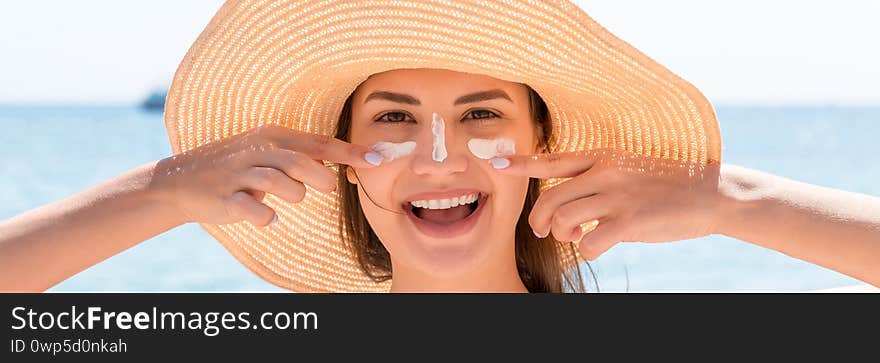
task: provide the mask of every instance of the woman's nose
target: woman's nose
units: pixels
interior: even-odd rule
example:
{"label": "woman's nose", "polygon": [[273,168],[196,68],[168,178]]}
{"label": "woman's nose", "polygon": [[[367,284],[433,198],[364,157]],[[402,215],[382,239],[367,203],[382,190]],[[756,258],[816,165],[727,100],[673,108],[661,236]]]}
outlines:
{"label": "woman's nose", "polygon": [[[468,162],[467,151],[464,143],[461,143],[456,136],[456,130],[455,125],[450,125],[447,123],[444,128],[441,140],[435,145],[435,138],[430,125],[426,125],[420,132],[419,138],[412,163],[413,172],[418,175],[448,175],[463,172],[467,169]],[[437,152],[441,148],[445,148],[445,158],[441,158],[444,152]]]}

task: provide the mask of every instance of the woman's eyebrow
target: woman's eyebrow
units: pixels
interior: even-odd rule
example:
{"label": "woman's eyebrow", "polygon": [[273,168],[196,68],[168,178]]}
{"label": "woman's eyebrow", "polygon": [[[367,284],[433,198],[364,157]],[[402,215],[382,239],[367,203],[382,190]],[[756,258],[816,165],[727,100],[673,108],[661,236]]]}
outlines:
{"label": "woman's eyebrow", "polygon": [[457,105],[501,98],[507,99],[508,101],[513,102],[507,93],[500,89],[492,89],[494,90],[482,91],[473,93],[462,96],[455,101],[453,105]]}
{"label": "woman's eyebrow", "polygon": [[419,100],[412,96],[405,94],[386,91],[377,91],[373,92],[365,98],[364,103],[366,103],[372,99],[382,99],[394,102],[408,104],[417,106],[421,104]]}
{"label": "woman's eyebrow", "polygon": [[[513,102],[507,93],[500,89],[494,89],[492,90],[482,91],[464,95],[455,100],[453,104],[457,105],[482,101],[500,98],[506,99],[511,102]],[[398,103],[402,103],[416,106],[421,105],[420,101],[411,95],[386,91],[375,91],[366,97],[364,103],[365,103],[373,99],[382,99]]]}

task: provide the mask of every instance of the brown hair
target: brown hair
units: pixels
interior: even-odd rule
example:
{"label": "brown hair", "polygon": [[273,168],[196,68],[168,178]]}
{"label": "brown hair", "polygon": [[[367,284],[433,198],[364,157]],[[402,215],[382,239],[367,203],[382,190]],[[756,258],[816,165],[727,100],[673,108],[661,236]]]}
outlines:
{"label": "brown hair", "polygon": [[[522,281],[529,292],[587,292],[578,263],[573,268],[567,269],[561,255],[567,248],[569,255],[574,256],[574,247],[571,243],[557,241],[551,234],[545,238],[539,238],[534,235],[528,221],[528,217],[540,193],[539,180],[531,177],[521,214],[515,228],[515,249],[517,269]],[[385,281],[392,278],[392,271],[390,254],[373,231],[362,210],[356,185],[349,183],[345,175],[347,165],[340,164],[338,174],[340,213],[340,234],[356,256],[361,269],[376,282]],[[527,85],[531,114],[540,138],[541,145],[548,145],[552,128],[548,110],[546,104],[536,91]],[[345,141],[350,141],[352,93],[345,102],[338,121],[335,137]],[[591,266],[587,264],[595,283],[595,276]]]}

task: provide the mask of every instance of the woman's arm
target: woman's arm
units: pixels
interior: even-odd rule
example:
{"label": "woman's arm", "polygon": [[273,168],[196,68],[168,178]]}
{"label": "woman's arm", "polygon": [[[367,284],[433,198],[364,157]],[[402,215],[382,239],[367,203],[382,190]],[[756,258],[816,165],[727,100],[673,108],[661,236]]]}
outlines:
{"label": "woman's arm", "polygon": [[6,291],[43,291],[73,275],[138,243],[182,224],[186,221],[153,183],[157,162],[143,165],[86,190],[38,208],[0,223],[0,287]]}
{"label": "woman's arm", "polygon": [[774,250],[848,275],[880,287],[880,198],[872,196],[817,186],[725,163],[721,169],[718,190],[721,197],[719,217],[716,232]]}
{"label": "woman's arm", "polygon": [[546,236],[552,233],[559,241],[577,241],[581,256],[593,260],[621,241],[656,242],[680,241],[715,234],[722,234],[781,252],[793,257],[829,268],[880,287],[880,198],[807,184],[729,164],[697,165],[600,149],[583,152],[506,156],[508,166],[498,170],[504,174],[544,178],[572,178],[541,193],[529,217],[529,222],[537,236]]}
{"label": "woman's arm", "polygon": [[336,189],[337,179],[335,172],[317,160],[324,160],[362,168],[372,167],[381,163],[381,156],[364,146],[354,145],[328,136],[305,133],[273,125],[267,125],[152,163],[143,165],[82,192],[30,211],[0,223],[0,291],[43,291],[77,273],[140,242],[184,223],[192,222],[226,224],[247,221],[256,226],[265,226],[274,221],[275,211],[261,201],[269,193],[294,204],[304,198],[307,185],[320,192],[328,193]]}

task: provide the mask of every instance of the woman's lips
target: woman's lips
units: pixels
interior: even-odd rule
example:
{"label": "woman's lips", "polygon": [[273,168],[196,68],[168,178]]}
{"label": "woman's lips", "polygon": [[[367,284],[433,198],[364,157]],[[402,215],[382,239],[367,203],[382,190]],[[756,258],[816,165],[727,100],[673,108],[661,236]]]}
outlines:
{"label": "woman's lips", "polygon": [[407,212],[408,217],[419,231],[428,236],[436,238],[453,238],[467,233],[473,229],[482,213],[489,195],[481,194],[478,201],[476,210],[463,219],[447,224],[442,224],[433,222],[417,217],[414,213],[413,208],[405,208]]}

